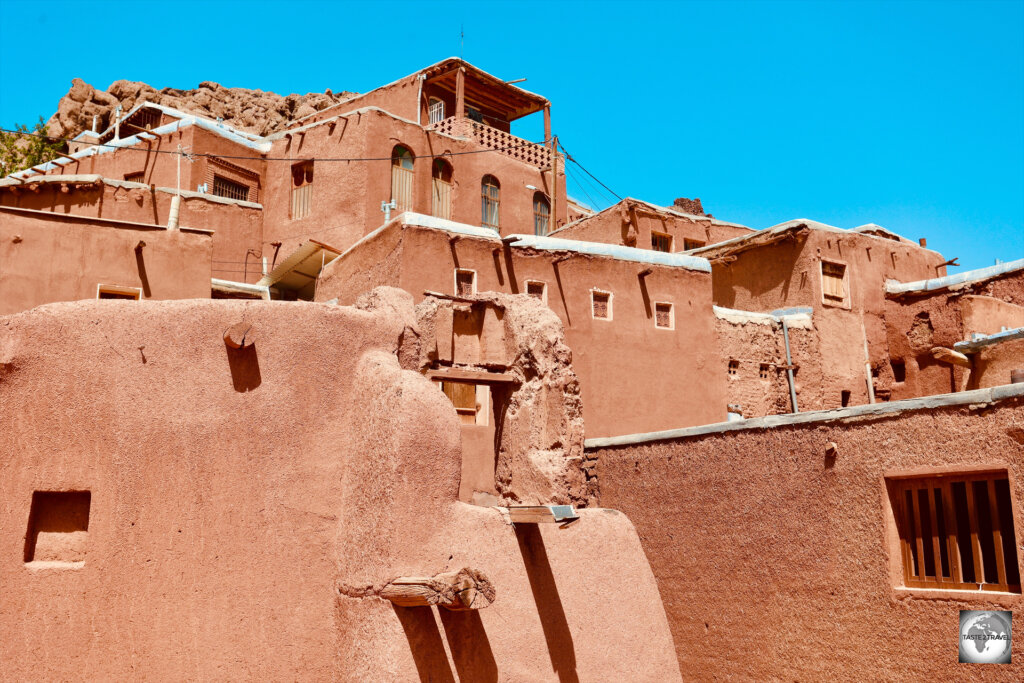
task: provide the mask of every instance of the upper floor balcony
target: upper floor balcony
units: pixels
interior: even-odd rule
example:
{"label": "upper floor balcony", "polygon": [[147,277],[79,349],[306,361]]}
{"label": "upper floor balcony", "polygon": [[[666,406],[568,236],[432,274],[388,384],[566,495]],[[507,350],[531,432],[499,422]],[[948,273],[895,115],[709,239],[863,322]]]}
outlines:
{"label": "upper floor balcony", "polygon": [[430,125],[431,129],[449,135],[470,139],[483,146],[500,152],[512,158],[542,169],[550,168],[551,162],[551,149],[546,146],[528,141],[501,130],[470,119],[453,116]]}

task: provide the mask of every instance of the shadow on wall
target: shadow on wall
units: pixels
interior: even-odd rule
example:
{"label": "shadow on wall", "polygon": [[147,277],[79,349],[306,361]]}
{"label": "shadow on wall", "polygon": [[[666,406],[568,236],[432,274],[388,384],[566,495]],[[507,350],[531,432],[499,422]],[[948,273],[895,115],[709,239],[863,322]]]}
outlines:
{"label": "shadow on wall", "polygon": [[[498,680],[497,668],[488,639],[478,612],[470,611],[458,612],[439,608],[438,612],[443,625],[459,681],[493,683]],[[421,682],[443,683],[455,681],[434,615],[434,608],[415,607],[392,606],[405,632]]]}
{"label": "shadow on wall", "polygon": [[233,384],[235,391],[242,393],[254,390],[261,385],[261,376],[255,345],[248,345],[241,348],[234,348],[226,344],[226,350]]}
{"label": "shadow on wall", "polygon": [[578,683],[574,647],[571,634],[539,529],[536,524],[525,524],[514,527],[544,633],[552,665],[561,683]]}

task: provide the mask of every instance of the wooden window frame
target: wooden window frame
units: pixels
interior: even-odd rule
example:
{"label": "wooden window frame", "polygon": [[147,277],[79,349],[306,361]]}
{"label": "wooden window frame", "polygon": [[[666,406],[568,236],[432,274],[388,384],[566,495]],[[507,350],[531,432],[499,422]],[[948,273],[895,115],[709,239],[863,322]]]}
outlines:
{"label": "wooden window frame", "polygon": [[[666,253],[673,253],[674,239],[671,234],[651,230],[651,249],[654,251],[658,251]],[[659,240],[667,241],[667,250],[659,249],[655,246]]]}
{"label": "wooden window frame", "polygon": [[[211,195],[238,201],[249,201],[249,198],[252,193],[252,187],[246,183],[231,179],[225,176],[214,173],[211,189]],[[230,194],[218,194],[218,180],[224,186],[233,187],[240,189],[244,188],[245,192],[245,197],[237,197]]]}
{"label": "wooden window frame", "polygon": [[[390,193],[389,199],[396,202],[395,215],[405,212],[414,212],[416,191],[415,182],[416,156],[409,147],[404,144],[395,144],[392,149],[390,171],[391,178]],[[410,167],[404,166],[407,160]],[[403,150],[406,155],[401,154]]]}
{"label": "wooden window frame", "polygon": [[145,184],[145,171],[137,171],[133,172],[124,174],[124,182],[131,182]]}
{"label": "wooden window frame", "polygon": [[135,287],[107,284],[101,283],[97,285],[96,299],[102,299],[101,294],[105,293],[117,295],[109,299],[114,300],[120,299],[127,300],[132,297],[135,300],[142,300],[142,289],[139,287]]}
{"label": "wooden window frame", "polygon": [[[671,302],[661,301],[659,302],[654,302],[654,314],[655,328],[663,330],[675,330],[674,309],[674,304]],[[668,306],[668,325],[660,325],[658,322],[658,306]]]}
{"label": "wooden window frame", "polygon": [[[541,191],[535,191],[533,199],[534,232],[535,236],[547,236],[551,231],[551,208],[550,201]],[[538,210],[539,205],[545,207],[546,214]],[[543,221],[543,232],[539,229]]]}
{"label": "wooden window frame", "polygon": [[[890,512],[890,524],[898,549],[893,558],[893,576],[902,578],[902,588],[973,591],[980,595],[989,592],[1021,594],[1017,550],[1014,487],[1007,470],[993,470],[948,472],[887,476],[885,480]],[[1006,481],[1010,538],[1005,541],[1000,504],[996,483]],[[975,482],[984,482],[988,510],[976,510]],[[965,507],[970,530],[960,531],[960,501]],[[986,553],[995,569],[996,582],[986,581]],[[954,498],[953,487],[958,484],[964,484],[963,498]],[[928,506],[927,520],[922,519],[921,491]],[[980,522],[987,514],[989,542]],[[964,562],[970,561],[969,574],[973,581],[966,580]],[[927,574],[929,555],[934,576]],[[964,539],[970,547],[965,551],[961,546]],[[940,525],[938,511],[941,505],[942,512]],[[943,569],[943,554],[947,564]],[[1012,543],[1012,551],[1005,546]],[[926,521],[929,533],[924,531]]]}
{"label": "wooden window frame", "polygon": [[735,359],[730,359],[727,364],[727,374],[730,376],[738,376],[739,371],[740,361]]}
{"label": "wooden window frame", "polygon": [[[481,180],[481,223],[482,227],[490,229],[500,233],[501,211],[501,185],[497,177],[491,174],[486,174]],[[492,203],[494,207],[494,224],[487,222],[489,215],[488,208]],[[486,188],[494,188],[496,191],[493,197],[489,196]],[[489,179],[494,181],[492,185],[488,183]]]}
{"label": "wooden window frame", "polygon": [[[613,321],[613,308],[614,294],[608,291],[593,288],[590,290],[591,310],[591,316],[593,320],[609,321]],[[605,295],[608,297],[607,304],[607,317],[598,317],[595,312],[595,295]]]}
{"label": "wooden window frame", "polygon": [[[446,380],[436,379],[435,382],[452,404],[463,426],[489,426],[489,407],[491,395],[491,387],[484,383],[477,383],[445,379]],[[451,385],[473,386],[473,407],[455,405],[454,393]]]}
{"label": "wooden window frame", "polygon": [[531,280],[526,280],[526,295],[533,296],[529,291],[530,285],[539,285],[541,288],[541,296],[538,297],[546,306],[547,302],[547,283],[543,281]]}
{"label": "wooden window frame", "polygon": [[687,238],[684,238],[684,247],[683,251],[686,252],[706,246],[706,242]]}
{"label": "wooden window frame", "polygon": [[[431,208],[432,216],[448,220],[452,219],[453,211],[452,202],[453,188],[452,177],[454,173],[454,169],[451,163],[444,159],[435,156],[431,165]],[[448,178],[443,177],[447,174]]]}
{"label": "wooden window frame", "polygon": [[[824,305],[840,308],[851,309],[850,268],[846,262],[839,260],[822,258],[819,263],[819,275],[821,291],[821,300]],[[843,274],[841,282],[843,290],[843,297],[840,299],[834,296],[827,294],[826,283],[826,266],[838,266],[843,268]]]}
{"label": "wooden window frame", "polygon": [[[428,108],[427,106],[428,120],[429,124],[435,124],[445,120],[445,106],[444,101],[440,98],[432,96],[428,98]],[[439,115],[435,118],[435,111],[440,111]],[[435,105],[439,105],[436,110],[435,109]]]}
{"label": "wooden window frame", "polygon": [[[312,212],[312,188],[315,176],[314,161],[305,161],[292,165],[292,200],[290,210],[290,220],[296,220],[308,217]],[[301,181],[298,175],[301,174]]]}
{"label": "wooden window frame", "polygon": [[459,289],[459,275],[469,273],[472,277],[471,294],[476,294],[478,290],[478,284],[477,271],[471,269],[459,268],[455,268],[453,276],[453,291],[456,296],[465,296]]}

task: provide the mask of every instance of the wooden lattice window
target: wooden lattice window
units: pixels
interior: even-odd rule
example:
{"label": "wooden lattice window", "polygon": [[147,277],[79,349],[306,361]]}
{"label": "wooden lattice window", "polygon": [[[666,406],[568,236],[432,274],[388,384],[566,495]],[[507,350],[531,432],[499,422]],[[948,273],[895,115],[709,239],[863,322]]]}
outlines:
{"label": "wooden lattice window", "polygon": [[688,251],[699,248],[705,246],[706,242],[692,239],[684,238],[684,251]]}
{"label": "wooden lattice window", "polygon": [[1005,472],[998,472],[886,480],[900,543],[904,583],[908,587],[1011,592],[1021,593],[1012,500],[1008,477]]}
{"label": "wooden lattice window", "polygon": [[432,216],[450,220],[452,216],[452,176],[453,170],[451,164],[441,159],[435,159],[432,168]]}
{"label": "wooden lattice window", "polygon": [[673,305],[670,303],[655,303],[655,324],[657,328],[672,329],[674,326]]}
{"label": "wooden lattice window", "polygon": [[821,268],[823,293],[824,301],[839,304],[845,303],[847,296],[845,282],[846,266],[842,264],[825,261],[821,261]]}
{"label": "wooden lattice window", "polygon": [[533,203],[534,219],[534,230],[536,236],[544,236],[548,234],[550,221],[550,203],[543,193],[537,191],[534,195]]}
{"label": "wooden lattice window", "polygon": [[494,229],[495,231],[499,230],[500,185],[497,179],[491,175],[485,175],[482,180],[481,187],[482,226]]}
{"label": "wooden lattice window", "polygon": [[400,144],[393,148],[392,157],[392,174],[391,197],[396,203],[396,212],[413,211],[413,196],[414,158],[411,152]]}
{"label": "wooden lattice window", "polygon": [[592,314],[594,319],[611,319],[612,315],[611,293],[592,290]]}
{"label": "wooden lattice window", "polygon": [[441,122],[445,117],[445,111],[444,102],[437,98],[430,98],[429,101],[428,108],[429,124],[435,124]]}
{"label": "wooden lattice window", "polygon": [[468,296],[476,293],[476,274],[473,270],[456,269],[455,276],[456,294],[462,296]]}
{"label": "wooden lattice window", "polygon": [[218,175],[214,175],[213,186],[213,194],[217,196],[244,201],[248,200],[250,187],[248,185],[230,180],[224,177]]}
{"label": "wooden lattice window", "polygon": [[667,234],[652,231],[651,236],[652,250],[671,253],[672,249],[672,236]]}
{"label": "wooden lattice window", "polygon": [[730,375],[737,375],[739,368],[739,360],[730,360],[728,363],[727,373]]}
{"label": "wooden lattice window", "polygon": [[527,281],[527,294],[546,302],[546,285],[544,282],[536,281]]}
{"label": "wooden lattice window", "polygon": [[292,166],[292,191],[291,219],[303,219],[311,213],[312,201],[312,186],[314,174],[313,161],[307,161]]}
{"label": "wooden lattice window", "polygon": [[125,174],[123,179],[127,182],[145,183],[145,175],[144,171],[139,171]]}

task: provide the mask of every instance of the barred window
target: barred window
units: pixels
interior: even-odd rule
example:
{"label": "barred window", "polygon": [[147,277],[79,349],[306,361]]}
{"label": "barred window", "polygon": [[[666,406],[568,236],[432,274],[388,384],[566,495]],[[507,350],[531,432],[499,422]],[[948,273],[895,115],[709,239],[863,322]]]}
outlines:
{"label": "barred window", "polygon": [[537,191],[534,195],[533,203],[534,215],[534,227],[535,235],[540,236],[544,236],[548,234],[550,221],[550,203],[543,193]]}
{"label": "barred window", "polygon": [[145,173],[142,171],[124,174],[124,179],[126,182],[130,182],[145,183]]}
{"label": "barred window", "polygon": [[213,192],[215,196],[247,201],[249,194],[249,186],[244,184],[233,181],[218,175],[214,175]]}
{"label": "barred window", "polygon": [[438,123],[445,118],[444,113],[445,113],[444,102],[437,98],[430,98],[428,107],[429,121],[430,124]]}
{"label": "barred window", "polygon": [[699,248],[705,246],[706,242],[697,240],[684,238],[684,251],[688,251]]}
{"label": "barred window", "polygon": [[455,274],[456,294],[460,296],[468,296],[476,293],[476,273],[471,270],[457,269]]}
{"label": "barred window", "polygon": [[652,249],[656,251],[667,252],[671,253],[672,249],[672,237],[668,234],[656,232],[652,232],[651,237]]}
{"label": "barred window", "polygon": [[1011,592],[1020,594],[1021,590],[1010,487],[1007,474],[990,472],[914,478],[893,478],[886,480],[900,542],[904,584],[909,587]]}

